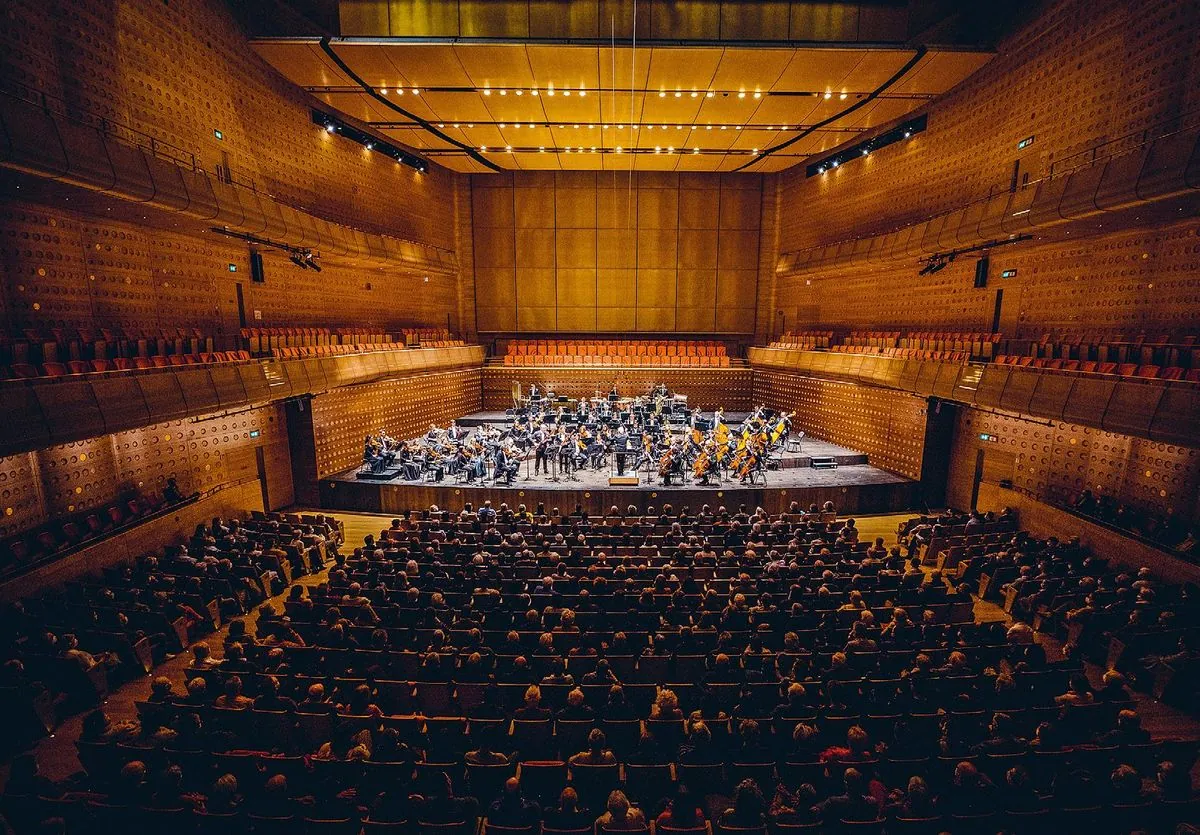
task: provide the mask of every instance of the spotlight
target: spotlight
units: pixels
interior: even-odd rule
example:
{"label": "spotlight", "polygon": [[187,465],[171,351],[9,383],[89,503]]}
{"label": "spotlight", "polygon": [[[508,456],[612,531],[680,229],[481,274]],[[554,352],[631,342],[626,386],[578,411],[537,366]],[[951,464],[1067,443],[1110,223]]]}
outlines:
{"label": "spotlight", "polygon": [[930,274],[936,273],[942,270],[948,265],[948,261],[939,261],[931,266],[930,271],[929,269]]}
{"label": "spotlight", "polygon": [[312,252],[307,252],[304,259],[306,266],[319,273],[322,271],[321,266],[315,261]]}
{"label": "spotlight", "polygon": [[325,130],[329,133],[334,133],[336,130],[336,126],[331,123],[325,125]]}
{"label": "spotlight", "polygon": [[295,265],[303,269],[308,269],[308,264],[298,255],[294,253],[289,253],[289,260]]}

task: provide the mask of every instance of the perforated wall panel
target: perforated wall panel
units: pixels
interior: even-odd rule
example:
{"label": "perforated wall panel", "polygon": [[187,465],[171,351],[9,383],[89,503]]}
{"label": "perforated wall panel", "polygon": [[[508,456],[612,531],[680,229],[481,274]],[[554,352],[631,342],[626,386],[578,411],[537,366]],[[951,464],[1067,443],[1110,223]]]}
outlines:
{"label": "perforated wall panel", "polygon": [[480,369],[475,369],[419,375],[365,385],[340,388],[314,398],[312,402],[318,477],[335,474],[361,464],[365,435],[383,431],[400,440],[425,433],[430,424],[445,425],[451,420],[480,410]]}
{"label": "perforated wall panel", "polygon": [[815,437],[867,453],[871,464],[914,479],[920,479],[926,424],[926,402],[923,398],[896,391],[825,380],[772,370],[755,369],[753,399],[755,403],[795,413],[793,427]]}

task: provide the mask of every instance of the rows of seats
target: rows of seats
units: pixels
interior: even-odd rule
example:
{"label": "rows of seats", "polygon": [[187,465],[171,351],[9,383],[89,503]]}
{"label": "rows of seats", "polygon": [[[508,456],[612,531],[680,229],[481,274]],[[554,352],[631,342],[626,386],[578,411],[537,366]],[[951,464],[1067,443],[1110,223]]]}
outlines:
{"label": "rows of seats", "polygon": [[1002,365],[1063,371],[1089,373],[1146,379],[1200,381],[1200,367],[1186,368],[1179,366],[1163,366],[1152,364],[1139,364],[1132,362],[1122,362],[1036,357],[1029,355],[1015,355],[1001,354],[996,356],[995,362]]}
{"label": "rows of seats", "polygon": [[985,358],[990,358],[1003,337],[1001,333],[950,331],[907,331],[898,340],[898,348],[940,352],[950,352]]}
{"label": "rows of seats", "polygon": [[407,344],[421,344],[454,341],[455,337],[448,328],[403,328],[400,333]]}
{"label": "rows of seats", "polygon": [[[155,680],[150,699],[137,704],[138,721],[115,727],[98,711],[85,719],[77,747],[85,774],[66,788],[10,779],[4,810],[19,835],[39,829],[47,816],[60,817],[70,835],[138,826],[153,832],[353,835],[379,833],[599,833],[614,814],[626,815],[619,831],[766,834],[770,832],[938,833],[1091,831],[1167,833],[1196,814],[1189,773],[1198,752],[1194,740],[1150,740],[1124,685],[1109,681],[1093,695],[1078,657],[1050,662],[1027,626],[974,621],[972,596],[915,567],[929,542],[979,536],[1004,547],[989,558],[1043,571],[1026,592],[1090,581],[1122,610],[1196,624],[1200,611],[1177,588],[1150,575],[1118,574],[1066,540],[1038,540],[1017,529],[1011,516],[948,513],[902,523],[899,546],[860,542],[854,522],[797,512],[773,517],[744,510],[613,509],[601,518],[485,506],[406,513],[343,556],[336,551],[325,583],[291,588],[284,608],[261,607],[256,625],[233,621],[219,661],[201,644],[182,676]],[[216,520],[197,529],[184,552],[144,561],[80,592],[72,603],[105,605],[104,587],[122,598],[190,566],[186,553],[233,560],[275,549],[246,550],[240,527]],[[671,829],[671,799],[699,807],[700,829]],[[287,539],[282,525],[261,514],[246,524],[253,535]]]}
{"label": "rows of seats", "polygon": [[773,348],[809,350],[821,348],[828,348],[832,343],[834,336],[834,331],[828,330],[802,330],[783,334],[769,345]]}
{"label": "rows of seats", "polygon": [[882,348],[897,347],[901,336],[901,331],[851,331],[843,337],[840,344],[845,346]]}
{"label": "rows of seats", "polygon": [[242,344],[254,354],[268,354],[277,348],[304,347],[323,347],[327,346],[391,344],[395,341],[392,335],[376,329],[365,328],[287,327],[253,327],[241,329]]}
{"label": "rows of seats", "polygon": [[179,354],[136,356],[131,358],[119,357],[113,359],[71,360],[66,363],[48,362],[38,365],[19,363],[0,367],[0,379],[29,379],[43,377],[61,377],[78,374],[124,371],[249,361],[251,357],[248,351],[236,350],[232,351]]}
{"label": "rows of seats", "polygon": [[293,359],[334,356],[369,352],[407,350],[409,346],[403,343],[358,344],[347,343],[313,346],[272,348],[270,354],[274,359]]}
{"label": "rows of seats", "polygon": [[150,328],[127,332],[109,328],[85,329],[52,328],[46,331],[30,327],[17,336],[0,335],[0,365],[39,365],[47,363],[58,364],[172,355],[195,355],[213,352],[215,341],[213,337],[193,328]]}
{"label": "rows of seats", "polygon": [[24,570],[61,552],[119,532],[181,500],[179,496],[170,496],[134,494],[117,503],[95,510],[61,517],[43,526],[10,537],[0,544],[0,576]]}
{"label": "rows of seats", "polygon": [[1004,339],[996,353],[1037,359],[1105,363],[1121,365],[1200,368],[1200,351],[1195,334],[1167,332],[1149,333],[1129,333],[1105,331],[1065,332],[1046,333],[1035,339]]}
{"label": "rows of seats", "polygon": [[661,341],[637,340],[590,340],[586,341],[554,340],[510,340],[505,348],[504,365],[527,366],[554,365],[716,367],[729,367],[730,361],[724,344],[716,341],[665,340]]}

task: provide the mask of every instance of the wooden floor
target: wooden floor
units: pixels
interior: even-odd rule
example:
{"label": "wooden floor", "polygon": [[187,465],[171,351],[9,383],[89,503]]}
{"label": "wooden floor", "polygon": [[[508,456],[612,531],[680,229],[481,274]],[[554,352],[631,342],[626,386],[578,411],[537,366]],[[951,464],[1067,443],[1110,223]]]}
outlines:
{"label": "wooden floor", "polygon": [[[104,709],[113,722],[137,718],[134,703],[148,697],[152,678],[161,675],[169,677],[181,688],[190,653],[183,653],[161,665],[150,675],[125,684],[111,692]],[[80,769],[73,742],[79,737],[82,716],[73,716],[64,721],[53,736],[43,740],[35,747],[44,775],[53,780],[63,780]],[[1200,720],[1139,694],[1139,707],[1146,728],[1157,738],[1170,737],[1200,739]],[[334,515],[344,523],[345,543],[343,551],[347,553],[362,543],[364,535],[376,534],[390,523],[389,515],[339,512]],[[881,535],[888,546],[895,544],[898,523],[912,517],[911,512],[856,517],[861,539],[871,540]],[[977,601],[974,614],[979,621],[1009,620],[1008,616],[1000,607],[988,602]],[[215,656],[221,656],[226,625],[220,632],[205,639],[212,646]],[[1061,656],[1057,643],[1039,634],[1038,639],[1043,643],[1052,659]],[[326,579],[324,572],[298,579],[299,583],[312,586]],[[246,616],[247,625],[252,631],[258,615],[254,612]],[[1088,672],[1097,683],[1102,671],[1095,667]],[[7,763],[0,771],[0,779],[7,780]],[[271,599],[281,608],[284,595]],[[306,508],[297,508],[296,512],[312,512]]]}

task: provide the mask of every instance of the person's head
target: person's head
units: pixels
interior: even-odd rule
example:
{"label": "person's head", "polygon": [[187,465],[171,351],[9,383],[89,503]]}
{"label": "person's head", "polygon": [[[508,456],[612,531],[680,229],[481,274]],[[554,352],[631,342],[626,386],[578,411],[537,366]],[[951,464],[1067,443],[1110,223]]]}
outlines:
{"label": "person's head", "polygon": [[764,797],[756,782],[752,779],[747,778],[739,782],[734,791],[733,800],[733,807],[743,818],[755,815],[760,815],[765,811],[766,805]]}
{"label": "person's head", "polygon": [[990,732],[997,737],[1006,737],[1012,735],[1013,725],[1013,720],[1009,714],[1002,712],[996,712],[992,717],[989,727]]}
{"label": "person's head", "polygon": [[146,778],[147,770],[145,763],[139,760],[132,760],[124,765],[120,770],[119,775],[119,782],[127,786],[138,786],[144,783]]}
{"label": "person's head", "polygon": [[165,676],[158,676],[153,681],[151,685],[151,691],[153,696],[161,698],[169,696],[172,691],[172,683],[170,679]]}
{"label": "person's head", "polygon": [[224,690],[224,695],[229,699],[235,699],[242,695],[243,685],[241,677],[237,675],[233,675],[226,679]]}
{"label": "person's head", "polygon": [[308,687],[306,698],[310,703],[320,703],[324,701],[325,693],[325,689],[323,685],[319,683],[314,683]]}
{"label": "person's head", "polygon": [[908,781],[906,789],[907,794],[914,797],[927,797],[929,792],[927,783],[924,778],[918,775],[913,775]]}
{"label": "person's head", "polygon": [[688,736],[689,743],[694,747],[705,747],[712,742],[712,734],[705,721],[695,721],[691,726]]}
{"label": "person's head", "polygon": [[280,798],[286,798],[288,794],[288,785],[286,777],[282,774],[275,774],[268,778],[264,785],[264,794],[269,797]]}
{"label": "person's head", "polygon": [[202,663],[207,661],[211,655],[211,649],[207,643],[200,642],[196,644],[192,649],[192,651],[195,662]]}
{"label": "person's head", "polygon": [[1129,709],[1123,709],[1118,713],[1117,720],[1117,727],[1123,731],[1135,731],[1141,729],[1141,720],[1140,716],[1136,711]]}
{"label": "person's head", "polygon": [[520,786],[518,778],[514,776],[506,779],[503,786],[503,793],[506,798],[511,799],[516,799],[520,797]]}
{"label": "person's head", "polygon": [[583,690],[577,687],[569,691],[567,698],[568,707],[577,708],[583,706],[585,698]]}
{"label": "person's head", "polygon": [[209,793],[209,797],[221,801],[228,801],[235,797],[238,791],[238,783],[234,774],[226,773],[218,777]]}
{"label": "person's head", "polygon": [[968,787],[976,785],[979,781],[980,777],[977,767],[971,761],[960,761],[956,766],[954,770],[953,781],[956,786],[963,787]]}
{"label": "person's head", "polygon": [[860,726],[854,725],[847,731],[847,746],[852,753],[858,755],[870,754],[871,744],[868,733]]}
{"label": "person's head", "polygon": [[574,788],[568,786],[561,791],[559,799],[559,809],[565,812],[570,812],[577,811],[579,806],[579,800],[577,792]]}
{"label": "person's head", "polygon": [[1028,787],[1030,778],[1029,772],[1021,765],[1010,767],[1005,773],[1005,781],[1007,786],[1013,789],[1017,789],[1022,790]]}
{"label": "person's head", "polygon": [[668,688],[663,688],[658,693],[656,699],[656,703],[660,710],[664,712],[677,710],[679,705],[677,696],[674,691]]}
{"label": "person's head", "polygon": [[794,704],[802,701],[806,698],[807,692],[805,687],[799,682],[792,682],[787,689],[787,698],[789,703]]}
{"label": "person's head", "polygon": [[603,753],[606,748],[606,735],[600,728],[593,728],[589,733],[587,739],[587,744],[589,752],[597,755]]}
{"label": "person's head", "polygon": [[863,792],[865,781],[862,772],[857,769],[852,767],[845,770],[843,780],[846,793],[851,796],[860,796]]}
{"label": "person's head", "polygon": [[525,706],[531,708],[536,708],[540,705],[541,695],[540,687],[536,685],[530,685],[525,692],[524,699]]}
{"label": "person's head", "polygon": [[614,821],[623,820],[628,816],[630,808],[630,803],[626,795],[621,790],[613,790],[608,796],[606,804],[606,810]]}
{"label": "person's head", "polygon": [[1111,774],[1111,781],[1113,789],[1121,796],[1135,795],[1141,790],[1141,779],[1137,771],[1131,766],[1127,764],[1120,764]]}

